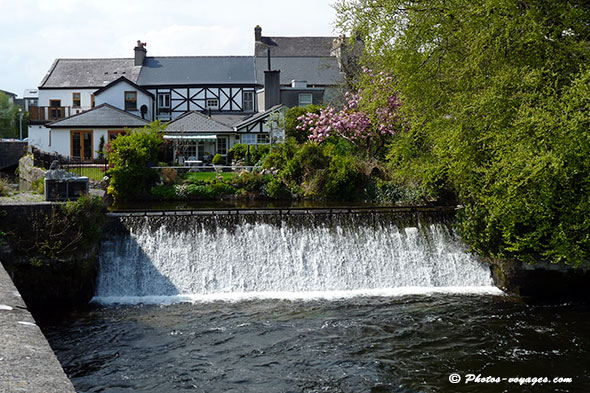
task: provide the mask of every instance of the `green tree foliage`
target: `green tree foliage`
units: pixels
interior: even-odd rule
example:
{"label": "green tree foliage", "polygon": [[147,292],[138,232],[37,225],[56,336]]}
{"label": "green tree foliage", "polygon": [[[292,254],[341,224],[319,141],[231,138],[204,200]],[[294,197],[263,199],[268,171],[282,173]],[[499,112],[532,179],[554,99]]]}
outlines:
{"label": "green tree foliage", "polygon": [[321,107],[314,105],[309,105],[305,107],[294,107],[287,110],[285,114],[285,134],[287,138],[294,138],[299,143],[303,143],[307,141],[311,133],[309,130],[296,128],[304,123],[298,118],[308,113],[320,114]]}
{"label": "green tree foliage", "polygon": [[159,148],[163,140],[162,133],[164,126],[157,121],[141,129],[135,129],[131,133],[119,136],[110,145],[108,149],[109,168],[108,173],[111,177],[110,183],[107,191],[116,201],[136,199],[149,195],[149,191],[154,183],[158,181],[159,177],[156,171],[151,168],[157,160]]}
{"label": "green tree foliage", "polygon": [[465,206],[461,223],[464,235],[476,250],[491,257],[512,258],[530,262],[541,259],[577,265],[590,259],[590,62],[590,8],[585,1],[496,0],[467,2],[460,0],[361,0],[339,2],[339,26],[362,35],[367,53],[366,62],[374,69],[393,73],[392,87],[400,92],[407,131],[397,136],[389,155],[392,168],[412,180],[419,180],[433,197],[447,190],[452,191]]}
{"label": "green tree foliage", "polygon": [[[19,108],[10,102],[8,95],[0,91],[0,138],[19,138],[20,132],[20,128]],[[27,128],[28,114],[25,111],[22,122],[23,128],[23,137],[26,137],[27,133]]]}

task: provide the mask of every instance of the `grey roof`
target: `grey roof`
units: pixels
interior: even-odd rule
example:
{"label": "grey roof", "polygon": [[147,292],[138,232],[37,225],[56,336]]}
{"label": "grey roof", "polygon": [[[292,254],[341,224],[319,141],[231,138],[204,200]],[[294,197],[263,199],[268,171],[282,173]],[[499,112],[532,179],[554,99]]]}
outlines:
{"label": "grey roof", "polygon": [[154,96],[152,93],[128,79],[124,76],[122,76],[117,79],[103,87],[97,90],[93,93],[95,97],[99,95],[103,92],[107,90],[111,87],[116,85],[120,83],[126,83],[136,89],[143,92],[145,94],[154,98]]}
{"label": "grey roof", "polygon": [[258,121],[264,118],[269,116],[272,113],[278,110],[284,106],[280,104],[272,107],[265,111],[261,112],[259,112],[249,117],[234,125],[234,128],[238,129]]}
{"label": "grey roof", "polygon": [[7,91],[0,89],[0,93],[1,92],[5,94],[10,97],[16,97],[17,95],[17,94]]}
{"label": "grey roof", "polygon": [[169,123],[166,129],[165,134],[171,134],[185,132],[191,133],[198,132],[233,132],[232,128],[213,119],[197,111],[189,111]]}
{"label": "grey roof", "polygon": [[56,59],[49,71],[39,86],[41,88],[62,88],[77,87],[100,88],[123,76],[136,83],[141,66],[134,66],[134,59],[128,58],[114,58],[112,59]]}
{"label": "grey roof", "polygon": [[82,127],[105,128],[134,128],[143,127],[150,122],[105,103],[100,105],[93,109],[48,124],[49,128],[78,128]]}
{"label": "grey roof", "polygon": [[252,115],[245,115],[242,113],[238,114],[216,113],[211,114],[211,118],[218,122],[226,125],[231,127],[236,124],[240,122],[246,118],[250,117]]}
{"label": "grey roof", "polygon": [[[292,80],[306,81],[310,85],[339,85],[344,79],[344,75],[340,72],[337,59],[334,57],[324,57],[320,58],[308,57],[280,57],[271,59],[271,65],[272,69],[281,71],[280,76],[280,83],[283,85],[290,85]],[[256,58],[256,71],[259,84],[264,84],[264,72],[267,68],[267,60],[264,58]]]}
{"label": "grey roof", "polygon": [[137,83],[143,86],[179,85],[228,84],[255,84],[254,58],[250,56],[211,56],[203,57],[146,57],[140,74]]}
{"label": "grey roof", "polygon": [[262,36],[261,41],[255,43],[255,57],[266,57],[266,49],[271,48],[271,57],[329,57],[335,37],[272,37]]}

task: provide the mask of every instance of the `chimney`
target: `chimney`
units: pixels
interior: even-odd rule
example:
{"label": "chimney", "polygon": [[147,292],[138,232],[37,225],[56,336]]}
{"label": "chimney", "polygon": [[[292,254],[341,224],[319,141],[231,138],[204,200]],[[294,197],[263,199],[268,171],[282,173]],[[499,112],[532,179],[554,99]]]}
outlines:
{"label": "chimney", "polygon": [[254,28],[255,36],[255,42],[261,42],[262,32],[262,28],[258,25]]}
{"label": "chimney", "polygon": [[136,44],[138,45],[134,48],[134,55],[135,53],[134,60],[134,65],[136,66],[140,66],[142,65],[147,53],[147,50],[145,49],[146,43],[142,43],[139,39]]}
{"label": "chimney", "polygon": [[265,111],[276,105],[280,104],[280,70],[269,70],[264,72],[264,101]]}

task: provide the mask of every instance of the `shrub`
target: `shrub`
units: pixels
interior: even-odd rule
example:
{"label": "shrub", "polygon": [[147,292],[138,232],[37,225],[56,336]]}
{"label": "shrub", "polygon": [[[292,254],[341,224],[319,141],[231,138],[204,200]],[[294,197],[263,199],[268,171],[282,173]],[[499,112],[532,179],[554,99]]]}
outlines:
{"label": "shrub", "polygon": [[326,179],[324,187],[325,196],[329,199],[350,200],[358,197],[363,188],[359,187],[364,179],[357,167],[354,159],[349,156],[334,156],[330,162],[329,167],[326,172]]}
{"label": "shrub", "polygon": [[217,154],[213,157],[212,164],[215,165],[224,165],[225,163],[225,159],[221,154]]}
{"label": "shrub", "polygon": [[314,113],[319,114],[321,107],[314,105],[309,105],[305,107],[294,107],[289,109],[285,114],[285,134],[287,138],[293,138],[300,144],[304,143],[308,140],[311,133],[306,129],[302,130],[296,128],[304,123],[298,118],[308,113]]}
{"label": "shrub", "polygon": [[161,172],[161,178],[163,183],[166,184],[171,184],[175,182],[178,176],[178,175],[177,171],[173,168],[163,168]]}
{"label": "shrub", "polygon": [[265,185],[262,190],[263,194],[271,198],[276,199],[288,199],[292,196],[288,189],[284,183],[280,178],[276,177],[272,177]]}
{"label": "shrub", "polygon": [[162,132],[164,128],[157,121],[148,126],[135,130],[128,134],[120,136],[111,143],[109,150],[109,164],[110,168],[108,172],[112,179],[107,192],[114,197],[115,201],[135,199],[147,193],[151,186],[159,180],[158,174],[147,165],[157,161],[159,147],[162,142]]}
{"label": "shrub", "polygon": [[265,179],[263,175],[258,172],[253,172],[243,171],[238,174],[235,174],[232,179],[232,183],[236,188],[240,188],[251,192],[256,191],[260,191],[265,183]]}
{"label": "shrub", "polygon": [[267,156],[270,152],[270,145],[257,145],[239,144],[235,144],[228,152],[228,162],[231,162],[235,160],[241,161],[246,165],[252,165],[257,164]]}
{"label": "shrub", "polygon": [[174,186],[170,185],[156,185],[158,186],[154,186],[151,190],[151,194],[156,197],[160,199],[169,200],[175,199],[176,197],[176,192]]}
{"label": "shrub", "polygon": [[288,182],[301,183],[304,181],[304,177],[317,170],[325,168],[329,162],[329,157],[324,156],[323,148],[315,142],[308,142],[301,147],[295,154],[291,160],[287,162],[285,169],[281,173],[282,177]]}
{"label": "shrub", "polygon": [[8,195],[8,184],[6,180],[4,178],[0,177],[0,196],[4,196]]}

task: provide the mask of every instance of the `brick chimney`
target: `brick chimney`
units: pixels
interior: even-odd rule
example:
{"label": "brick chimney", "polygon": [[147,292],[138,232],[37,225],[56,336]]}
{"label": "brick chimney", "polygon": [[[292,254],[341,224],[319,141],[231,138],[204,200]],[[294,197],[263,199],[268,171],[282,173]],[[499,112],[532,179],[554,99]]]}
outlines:
{"label": "brick chimney", "polygon": [[255,36],[255,42],[261,42],[262,32],[262,28],[258,25],[254,28]]}
{"label": "brick chimney", "polygon": [[142,65],[147,53],[147,50],[145,49],[146,43],[142,43],[139,39],[137,43],[137,45],[134,49],[134,65],[136,66],[140,66]]}

